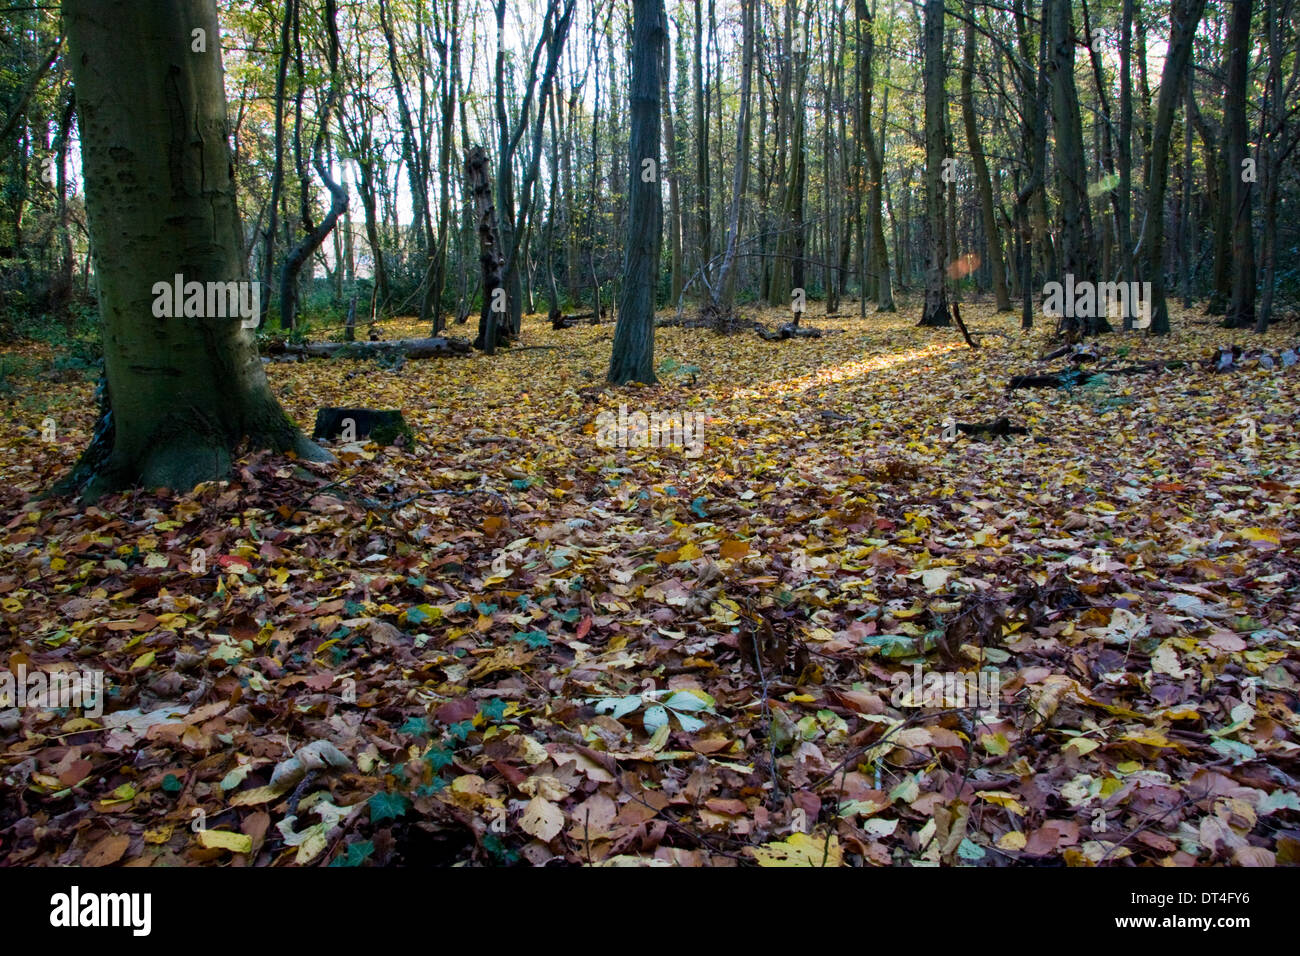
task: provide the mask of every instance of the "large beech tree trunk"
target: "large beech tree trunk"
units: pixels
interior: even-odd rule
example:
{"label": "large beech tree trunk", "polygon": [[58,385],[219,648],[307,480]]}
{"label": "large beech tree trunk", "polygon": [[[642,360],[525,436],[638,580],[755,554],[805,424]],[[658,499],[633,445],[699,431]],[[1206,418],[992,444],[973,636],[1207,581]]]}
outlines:
{"label": "large beech tree trunk", "polygon": [[[247,281],[232,172],[215,0],[66,0],[63,8],[78,109],[89,230],[97,258],[100,308],[103,321],[107,397],[95,439],[63,486],[92,497],[136,483],[179,491],[226,474],[240,446],[288,451],[313,460],[329,460],[330,455],[305,438],[271,393],[251,332],[241,327],[240,318],[155,317],[153,285],[181,273],[187,282]],[[206,30],[206,52],[194,52],[192,30]]]}

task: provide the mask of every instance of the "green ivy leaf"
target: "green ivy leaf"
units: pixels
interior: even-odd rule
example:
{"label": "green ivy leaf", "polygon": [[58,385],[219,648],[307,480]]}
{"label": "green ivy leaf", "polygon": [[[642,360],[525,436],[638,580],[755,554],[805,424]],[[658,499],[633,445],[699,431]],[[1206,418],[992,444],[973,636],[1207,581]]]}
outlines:
{"label": "green ivy leaf", "polygon": [[373,795],[368,801],[371,823],[377,823],[390,819],[399,819],[406,814],[410,806],[409,800],[401,794],[380,792]]}
{"label": "green ivy leaf", "polygon": [[372,841],[348,844],[345,853],[335,858],[328,866],[334,867],[359,867],[374,853],[374,845]]}
{"label": "green ivy leaf", "polygon": [[430,731],[427,719],[423,717],[409,717],[398,729],[399,733],[418,735],[428,735]]}

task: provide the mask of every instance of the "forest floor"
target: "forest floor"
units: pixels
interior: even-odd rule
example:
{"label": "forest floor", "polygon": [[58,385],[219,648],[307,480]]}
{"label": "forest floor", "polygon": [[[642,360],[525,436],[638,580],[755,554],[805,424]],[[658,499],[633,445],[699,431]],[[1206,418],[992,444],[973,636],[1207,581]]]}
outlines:
{"label": "forest floor", "polygon": [[[1069,364],[1035,360],[1052,347],[1048,333],[970,303],[963,313],[984,347],[967,349],[956,329],[917,329],[915,310],[882,317],[805,318],[834,335],[777,342],[668,327],[655,331],[659,386],[604,388],[613,325],[553,331],[540,315],[526,319],[524,343],[559,347],[383,366],[351,359],[268,365],[285,407],[306,428],[323,405],[401,408],[418,436],[414,448],[334,444],[338,466],[312,466],[261,454],[242,459],[233,477],[177,498],[140,491],[88,507],[31,498],[69,468],[93,426],[93,383],[28,375],[0,400],[0,610],[8,670],[103,672],[108,689],[103,715],[40,706],[0,709],[0,861],[33,864],[374,865],[388,863],[1095,865],[1300,863],[1300,526],[1300,445],[1295,432],[1300,366],[1216,372],[1197,366],[1007,393],[1010,377]],[[1279,351],[1300,339],[1294,323],[1260,337],[1174,310],[1174,335],[1112,334],[1099,341],[1119,363],[1209,359],[1219,345]],[[704,413],[702,447],[602,447],[600,428],[626,411]],[[953,435],[944,421],[985,422],[1003,415],[1029,435]],[[933,676],[984,670],[976,695]],[[9,354],[37,369],[49,351],[18,342]],[[385,324],[384,338],[423,332]]]}

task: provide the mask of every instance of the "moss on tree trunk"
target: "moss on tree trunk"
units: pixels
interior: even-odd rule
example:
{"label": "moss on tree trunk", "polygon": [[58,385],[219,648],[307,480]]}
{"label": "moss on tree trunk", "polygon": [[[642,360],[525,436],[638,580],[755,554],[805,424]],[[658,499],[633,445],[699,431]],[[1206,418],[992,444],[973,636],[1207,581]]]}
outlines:
{"label": "moss on tree trunk", "polygon": [[111,408],[111,451],[104,455],[105,433],[88,449],[67,483],[92,497],[135,484],[181,490],[227,473],[233,456],[245,448],[267,448],[325,461],[329,455],[305,438],[272,395],[250,330],[241,327],[240,316],[155,316],[155,283],[244,281],[249,280],[243,255],[228,137],[218,26],[214,0],[65,0],[64,11],[77,103],[90,234],[96,255],[108,387],[100,424]]}

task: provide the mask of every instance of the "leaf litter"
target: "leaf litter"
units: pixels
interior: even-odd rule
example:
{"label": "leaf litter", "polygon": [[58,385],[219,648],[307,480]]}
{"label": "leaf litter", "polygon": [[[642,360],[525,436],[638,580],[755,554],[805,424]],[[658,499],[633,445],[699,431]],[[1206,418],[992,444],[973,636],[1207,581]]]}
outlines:
{"label": "leaf litter", "polygon": [[[0,853],[11,864],[371,865],[468,862],[491,865],[1272,865],[1300,860],[1297,728],[1297,378],[1283,362],[1217,373],[1196,363],[1143,375],[1082,377],[1062,388],[1007,391],[1012,376],[1048,370],[1049,337],[969,304],[967,323],[984,347],[968,350],[955,330],[921,330],[902,317],[817,318],[828,336],[780,342],[657,329],[658,386],[603,387],[609,326],[553,330],[529,316],[525,339],[558,348],[380,367],[354,360],[268,365],[274,387],[299,423],[327,404],[402,409],[418,438],[411,449],[352,442],[330,468],[257,453],[240,460],[230,478],[179,496],[139,491],[86,507],[34,497],[68,468],[93,427],[89,383],[25,397],[1,422],[0,607],[9,672],[103,672],[104,711],[0,705]],[[1285,328],[1242,339],[1177,310],[1167,339],[1114,334],[1099,343],[1127,363],[1207,360],[1232,343],[1277,352],[1295,344]],[[677,447],[602,447],[597,417],[621,408],[703,414],[703,455]],[[984,672],[996,708],[932,693],[928,676]],[[953,436],[950,423],[1002,416],[1029,434]],[[46,415],[60,423],[56,442],[42,440]]]}

